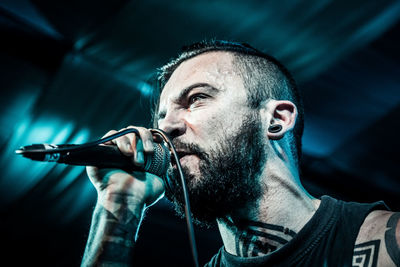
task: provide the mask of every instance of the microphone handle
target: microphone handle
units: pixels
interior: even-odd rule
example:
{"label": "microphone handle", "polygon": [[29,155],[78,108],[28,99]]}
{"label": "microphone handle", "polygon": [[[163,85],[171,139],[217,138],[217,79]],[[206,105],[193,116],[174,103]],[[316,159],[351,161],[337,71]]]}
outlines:
{"label": "microphone handle", "polygon": [[125,170],[130,172],[135,170],[144,171],[144,167],[139,167],[134,165],[132,159],[122,154],[119,149],[115,146],[98,145],[90,148],[91,149],[74,150],[62,153],[61,152],[57,161],[55,162],[62,163],[71,165],[88,166],[95,166],[101,168],[116,168]]}
{"label": "microphone handle", "polygon": [[[144,166],[138,166],[134,165],[132,158],[124,155],[120,151],[116,146],[98,145],[92,147],[80,149],[78,145],[67,144],[61,145],[37,144],[23,147],[15,152],[33,160],[62,163],[71,165],[88,166],[94,166],[102,168],[116,168],[124,170],[128,172],[137,171],[143,171],[152,173],[160,177],[165,177],[170,161],[170,155],[167,148],[163,145],[155,142],[154,151],[152,154],[144,154]],[[65,151],[57,151],[57,149],[61,149]]]}

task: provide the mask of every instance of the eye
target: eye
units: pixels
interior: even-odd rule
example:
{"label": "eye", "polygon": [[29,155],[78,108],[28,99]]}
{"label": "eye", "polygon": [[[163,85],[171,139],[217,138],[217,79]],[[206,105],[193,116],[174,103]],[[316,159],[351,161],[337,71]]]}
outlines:
{"label": "eye", "polygon": [[188,104],[191,105],[192,105],[206,98],[207,98],[207,96],[203,94],[195,94],[191,96],[190,96],[188,100]]}
{"label": "eye", "polygon": [[161,120],[165,118],[166,114],[166,112],[160,112],[157,116],[157,120]]}

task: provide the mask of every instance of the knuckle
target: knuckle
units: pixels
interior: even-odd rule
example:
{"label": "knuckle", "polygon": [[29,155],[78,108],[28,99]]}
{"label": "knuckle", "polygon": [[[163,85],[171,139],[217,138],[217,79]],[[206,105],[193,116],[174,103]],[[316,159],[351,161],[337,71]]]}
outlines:
{"label": "knuckle", "polygon": [[129,140],[131,143],[136,142],[136,135],[134,133],[130,133],[125,136],[129,139]]}
{"label": "knuckle", "polygon": [[140,136],[143,139],[152,139],[152,135],[150,131],[149,130],[145,128],[140,128],[142,129],[138,129]]}
{"label": "knuckle", "polygon": [[152,152],[153,150],[153,138],[151,133],[149,129],[142,127],[134,127],[137,129],[139,136],[139,137],[142,142],[141,146],[139,146],[137,147],[147,152]]}
{"label": "knuckle", "polygon": [[103,137],[106,137],[116,133],[118,132],[115,130],[111,130],[107,132]]}

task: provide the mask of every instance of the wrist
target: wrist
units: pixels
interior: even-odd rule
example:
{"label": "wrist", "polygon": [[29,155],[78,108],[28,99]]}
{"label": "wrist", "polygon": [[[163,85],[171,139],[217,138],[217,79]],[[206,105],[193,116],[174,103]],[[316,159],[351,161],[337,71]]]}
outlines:
{"label": "wrist", "polygon": [[117,193],[104,192],[103,194],[99,194],[98,199],[98,205],[102,206],[106,211],[113,215],[116,219],[122,223],[126,223],[128,221],[133,217],[140,219],[142,214],[145,207],[145,201],[141,198],[136,195]]}

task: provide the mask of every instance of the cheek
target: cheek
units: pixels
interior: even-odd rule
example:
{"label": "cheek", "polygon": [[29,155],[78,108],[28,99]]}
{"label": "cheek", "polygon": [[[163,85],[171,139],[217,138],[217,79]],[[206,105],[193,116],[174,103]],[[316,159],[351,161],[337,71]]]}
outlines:
{"label": "cheek", "polygon": [[192,115],[188,117],[187,121],[188,125],[192,130],[195,134],[200,136],[204,134],[204,133],[208,134],[211,132],[213,132],[218,129],[224,127],[223,123],[225,119],[226,119],[224,115],[221,115],[221,112],[216,111],[212,112],[211,111],[207,111],[207,112],[195,114],[190,114]]}
{"label": "cheek", "polygon": [[188,113],[186,117],[186,121],[187,125],[196,137],[196,138],[203,139],[209,141],[213,139],[217,136],[225,135],[230,133],[236,131],[241,124],[245,113],[244,105],[241,105],[233,101],[229,101],[227,98],[226,101],[217,102],[219,104],[212,107],[210,106],[201,110],[197,110],[194,112]]}

